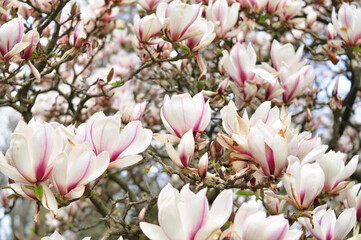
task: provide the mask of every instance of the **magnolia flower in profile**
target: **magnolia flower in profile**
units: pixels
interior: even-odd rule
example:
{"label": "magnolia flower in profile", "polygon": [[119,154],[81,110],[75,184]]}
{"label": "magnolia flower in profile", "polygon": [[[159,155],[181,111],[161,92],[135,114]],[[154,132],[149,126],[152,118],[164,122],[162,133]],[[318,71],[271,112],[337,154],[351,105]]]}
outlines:
{"label": "magnolia flower in profile", "polygon": [[87,43],[87,35],[84,29],[84,26],[83,21],[81,21],[77,23],[74,30],[70,35],[69,42],[73,47],[78,49],[84,47],[82,46],[86,46],[87,48],[87,53],[88,57],[90,57],[92,49],[91,45],[88,41]]}
{"label": "magnolia flower in profile", "polygon": [[137,163],[142,160],[142,156],[137,154],[146,150],[150,144],[152,138],[152,134],[151,130],[143,128],[140,121],[133,121],[124,126],[121,124],[121,115],[119,112],[112,116],[105,116],[103,112],[97,112],[92,116],[82,128],[84,128],[82,135],[88,140],[97,156],[106,150],[110,156],[110,163],[108,168],[123,168]]}
{"label": "magnolia flower in profile", "polygon": [[335,9],[333,9],[332,16],[332,22],[333,26],[338,34],[343,40],[346,45],[351,45],[355,46],[361,44],[361,30],[360,26],[361,18],[361,8],[347,3],[343,3],[340,8],[338,12],[338,18],[336,15]]}
{"label": "magnolia flower in profile", "polygon": [[299,14],[301,13],[302,7],[303,2],[300,0],[283,0],[280,4],[279,9],[282,10],[278,14],[282,22],[283,21],[287,21]]}
{"label": "magnolia flower in profile", "polygon": [[105,151],[96,156],[88,142],[68,147],[68,152],[63,152],[58,156],[50,177],[53,185],[59,194],[69,199],[78,198],[82,196],[85,188],[85,185],[101,176],[106,170],[109,164],[109,153]]}
{"label": "magnolia flower in profile", "polygon": [[277,198],[276,198],[271,190],[266,190],[265,193],[264,201],[269,213],[272,215],[277,215],[282,213],[284,207],[286,202],[285,200],[281,200],[281,201]]}
{"label": "magnolia flower in profile", "polygon": [[272,84],[275,84],[275,80],[273,76],[267,71],[261,68],[256,67],[257,56],[255,51],[250,42],[247,48],[245,45],[240,43],[236,43],[232,48],[229,54],[225,49],[223,52],[223,58],[222,58],[224,70],[239,86],[243,87],[246,81],[250,81],[255,78],[256,74]]}
{"label": "magnolia flower in profile", "polygon": [[189,31],[198,31],[201,33],[191,38],[190,38],[185,41],[185,45],[193,52],[197,52],[206,47],[213,41],[216,35],[215,36],[214,29],[214,25],[213,23],[202,18],[190,28]]}
{"label": "magnolia flower in profile", "polygon": [[288,43],[283,45],[281,44],[276,40],[275,39],[272,43],[271,50],[271,57],[273,66],[276,71],[280,71],[282,67],[286,67],[291,69],[294,70],[298,69],[303,66],[306,62],[305,61],[301,62],[302,57],[303,53],[304,45],[302,45],[298,48],[296,52],[292,44]]}
{"label": "magnolia flower in profile", "polygon": [[360,191],[361,187],[361,183],[359,183],[344,191],[341,191],[339,196],[341,201],[345,206],[347,208],[351,208],[356,209],[356,213],[358,221],[360,221],[361,219],[361,196]]}
{"label": "magnolia flower in profile", "polygon": [[336,36],[336,34],[337,34],[335,29],[333,25],[331,24],[333,23],[329,23],[327,26],[327,35],[329,40],[334,40]]}
{"label": "magnolia flower in profile", "polygon": [[4,208],[8,208],[13,206],[15,198],[11,198],[12,195],[16,193],[10,188],[4,188],[0,190],[0,203]]}
{"label": "magnolia flower in profile", "polygon": [[232,190],[225,190],[220,193],[213,202],[212,206],[209,210],[209,204],[206,195],[207,189],[203,189],[196,194],[190,191],[189,184],[185,185],[180,192],[169,184],[167,184],[162,190],[158,197],[158,216],[159,226],[145,222],[140,222],[140,228],[146,236],[152,240],[177,240],[175,239],[189,240],[217,239],[221,232],[220,229],[223,226],[230,216],[232,212]]}
{"label": "magnolia flower in profile", "polygon": [[337,219],[334,210],[330,209],[326,210],[327,205],[323,205],[314,209],[312,213],[312,221],[308,218],[304,218],[300,219],[302,223],[306,226],[307,230],[318,240],[341,240],[346,238],[349,233],[356,223],[356,210],[352,208],[343,210],[343,212],[339,215]]}
{"label": "magnolia flower in profile", "polygon": [[39,42],[40,37],[38,31],[35,29],[33,29],[25,34],[22,41],[24,42],[28,42],[31,44],[23,50],[20,55],[24,59],[26,59],[26,62],[30,68],[33,74],[37,80],[37,82],[40,82],[40,74],[33,64],[31,62],[29,59],[32,55],[36,47]]}
{"label": "magnolia flower in profile", "polygon": [[236,213],[234,221],[234,227],[235,231],[239,237],[243,240],[255,240],[253,239],[262,240],[274,239],[285,240],[296,240],[300,238],[303,232],[299,230],[295,229],[290,230],[288,221],[281,215],[274,215],[267,217],[265,212],[256,208],[256,207],[249,203],[243,203]]}
{"label": "magnolia flower in profile", "polygon": [[0,156],[0,171],[10,178],[18,182],[29,184],[33,184],[47,180],[50,173],[53,168],[57,156],[62,150],[62,144],[60,136],[56,129],[54,129],[49,123],[36,123],[33,118],[27,125],[24,121],[20,121],[11,137],[10,146],[6,154],[6,159]]}
{"label": "magnolia flower in profile", "polygon": [[154,36],[159,35],[162,28],[162,25],[158,18],[155,14],[151,14],[144,17],[140,19],[138,15],[137,14],[134,18],[134,33],[139,41],[144,43],[151,44],[152,44],[151,38],[156,37]]}
{"label": "magnolia flower in profile", "polygon": [[238,31],[230,32],[230,30],[234,27],[237,22],[239,17],[239,13],[240,3],[236,2],[229,6],[226,0],[216,0],[215,2],[209,1],[208,7],[206,11],[207,19],[212,21],[215,25],[215,30],[217,38],[225,38],[234,36]]}
{"label": "magnolia flower in profile", "polygon": [[288,158],[289,164],[287,170],[283,177],[282,181],[286,191],[289,196],[287,200],[297,209],[302,210],[302,209],[306,210],[310,207],[314,200],[322,190],[324,185],[325,179],[325,175],[322,169],[318,163],[307,163],[302,165],[298,158],[291,156]]}
{"label": "magnolia flower in profile", "polygon": [[359,157],[355,156],[349,161],[346,166],[345,162],[347,158],[347,154],[340,152],[329,151],[317,159],[317,163],[321,166],[325,175],[325,179],[324,190],[329,193],[337,193],[343,190],[354,182],[348,182],[344,180],[350,177],[356,170],[358,163]]}
{"label": "magnolia flower in profile", "polygon": [[159,19],[163,26],[163,32],[167,39],[171,41],[182,41],[198,35],[202,33],[198,28],[194,31],[188,31],[201,17],[202,13],[202,9],[201,4],[193,5],[188,4],[180,2],[179,0],[175,0],[168,4],[164,2],[160,3],[157,8],[156,13]]}
{"label": "magnolia flower in profile", "polygon": [[185,93],[178,95],[173,95],[171,98],[167,95],[165,96],[161,110],[161,118],[164,125],[169,132],[174,136],[181,138],[186,133],[190,130],[192,130],[196,141],[204,130],[205,130],[209,123],[211,118],[211,109],[208,100],[205,104],[204,98],[202,93],[198,93],[192,98],[189,93]]}
{"label": "magnolia flower in profile", "polygon": [[2,59],[9,60],[29,46],[32,43],[26,42],[22,42],[22,40],[24,33],[24,26],[22,20],[19,18],[14,18],[14,19],[8,22],[7,22],[0,27],[0,59]]}

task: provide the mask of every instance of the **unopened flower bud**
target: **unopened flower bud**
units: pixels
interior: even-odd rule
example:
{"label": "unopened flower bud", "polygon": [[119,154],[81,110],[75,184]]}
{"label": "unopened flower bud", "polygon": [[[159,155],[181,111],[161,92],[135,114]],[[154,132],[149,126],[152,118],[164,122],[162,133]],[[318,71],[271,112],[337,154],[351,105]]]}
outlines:
{"label": "unopened flower bud", "polygon": [[336,36],[336,31],[334,27],[330,22],[327,26],[327,35],[329,40],[334,40]]}
{"label": "unopened flower bud", "polygon": [[140,221],[144,220],[144,217],[146,212],[146,208],[144,208],[139,212],[138,219]]}
{"label": "unopened flower bud", "polygon": [[271,190],[267,190],[266,192],[265,190],[265,198],[264,198],[268,212],[272,215],[277,215],[282,213],[284,206],[286,202],[287,201],[283,200],[280,203],[279,199],[276,198],[272,196],[273,192]]}
{"label": "unopened flower bud", "polygon": [[207,174],[208,162],[208,153],[205,153],[200,159],[197,167],[199,176],[202,178],[205,178]]}

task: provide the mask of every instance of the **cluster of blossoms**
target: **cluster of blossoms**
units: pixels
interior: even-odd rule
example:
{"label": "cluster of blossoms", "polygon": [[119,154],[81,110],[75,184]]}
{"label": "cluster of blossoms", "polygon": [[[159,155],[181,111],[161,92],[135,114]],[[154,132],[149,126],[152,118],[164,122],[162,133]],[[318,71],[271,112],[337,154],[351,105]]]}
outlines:
{"label": "cluster of blossoms", "polygon": [[[41,239],[60,240],[65,239],[59,232],[82,230],[71,223],[82,207],[96,209],[102,215],[103,229],[107,228],[103,239],[146,236],[154,240],[255,239],[346,239],[353,228],[354,239],[360,238],[361,206],[360,184],[350,180],[358,167],[361,136],[357,131],[360,125],[356,110],[360,95],[361,9],[357,4],[334,1],[270,0],[137,0],[138,13],[134,12],[134,0],[95,0],[91,1],[61,0],[0,0],[0,106],[11,106],[24,116],[11,135],[7,152],[0,153],[0,171],[9,178],[9,185],[0,192],[0,203],[10,212],[19,196],[37,202],[35,220],[39,220],[40,205],[47,209],[52,235]],[[351,88],[346,98],[342,99],[338,92],[342,79],[336,79],[331,97],[329,82],[326,88],[316,77],[323,69],[318,64],[331,69],[329,59],[334,65],[333,73],[351,81]],[[332,129],[325,120],[331,113],[334,124]],[[145,156],[145,167],[137,165]],[[148,151],[152,138],[156,139]],[[79,222],[87,220],[83,215]],[[319,126],[330,129],[322,131]]]}
{"label": "cluster of blossoms", "polygon": [[33,119],[27,124],[21,120],[11,137],[10,145],[5,157],[0,153],[0,171],[14,181],[10,186],[16,193],[31,200],[41,202],[44,207],[50,210],[56,215],[58,208],[58,202],[62,199],[56,199],[50,186],[54,188],[58,194],[66,199],[77,199],[83,196],[86,185],[100,177],[107,169],[116,168],[121,168],[136,164],[143,158],[139,154],[149,146],[152,136],[151,130],[143,128],[140,121],[135,120],[123,125],[121,120],[122,116],[119,112],[110,118],[100,112],[95,114],[86,122],[76,127],[72,125],[67,127],[54,123],[38,123]]}

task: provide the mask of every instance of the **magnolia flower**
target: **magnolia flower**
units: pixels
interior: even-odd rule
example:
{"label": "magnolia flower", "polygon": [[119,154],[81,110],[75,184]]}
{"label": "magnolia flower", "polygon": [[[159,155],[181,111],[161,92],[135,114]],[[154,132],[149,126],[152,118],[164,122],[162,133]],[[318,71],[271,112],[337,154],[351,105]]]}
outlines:
{"label": "magnolia flower", "polygon": [[198,174],[201,178],[205,178],[207,174],[208,164],[208,153],[205,153],[200,159],[198,164],[197,166]]}
{"label": "magnolia flower", "polygon": [[171,41],[182,41],[200,34],[203,33],[197,29],[196,31],[187,31],[201,18],[202,12],[201,4],[193,5],[182,3],[178,0],[174,0],[169,4],[163,2],[158,5],[156,13],[161,22],[163,26],[163,31],[166,37]]}
{"label": "magnolia flower", "polygon": [[280,79],[283,84],[283,89],[285,90],[283,93],[283,101],[286,103],[291,101],[297,97],[303,94],[310,89],[312,89],[312,87],[316,74],[314,70],[309,65],[305,65],[307,66],[304,66],[296,72],[294,73],[291,72],[290,69],[285,68],[281,68],[281,70],[279,76]]}
{"label": "magnolia flower", "polygon": [[302,234],[302,231],[295,229],[290,230],[288,221],[281,215],[275,215],[266,217],[266,212],[259,210],[251,204],[247,203],[243,203],[236,213],[234,221],[234,228],[238,236],[243,240],[255,240],[253,239],[262,240],[270,239],[289,240],[295,240],[299,239]]}
{"label": "magnolia flower", "polygon": [[357,218],[360,222],[361,218],[361,195],[360,193],[361,183],[359,183],[344,191],[341,191],[339,196],[341,201],[345,206],[347,208],[351,208],[356,209],[356,212]]}
{"label": "magnolia flower", "polygon": [[18,182],[29,184],[35,184],[35,183],[47,180],[50,173],[53,168],[57,156],[62,150],[62,143],[58,132],[48,123],[37,124],[33,118],[27,125],[24,121],[20,121],[11,137],[10,146],[6,154],[6,160],[0,156],[0,171],[10,178]]}
{"label": "magnolia flower", "polygon": [[69,152],[62,152],[57,159],[50,177],[54,187],[57,191],[59,193],[69,199],[78,198],[82,196],[85,188],[85,185],[101,176],[106,170],[109,164],[109,153],[105,151],[96,156],[87,141],[83,143],[71,146]]}
{"label": "magnolia flower", "polygon": [[73,33],[71,33],[69,40],[70,45],[71,45],[75,48],[82,48],[83,46],[87,46],[87,53],[88,57],[90,57],[92,49],[91,45],[88,41],[87,43],[87,35],[84,29],[84,25],[82,21],[80,21],[76,26]]}
{"label": "magnolia flower", "polygon": [[256,74],[260,76],[264,79],[274,85],[275,81],[273,76],[267,71],[261,68],[256,68],[257,55],[251,44],[251,43],[246,47],[244,44],[236,43],[232,48],[229,54],[225,49],[223,52],[223,56],[222,60],[224,69],[237,84],[242,87],[246,83],[244,82],[252,80],[255,78]]}
{"label": "magnolia flower", "polygon": [[161,23],[155,14],[151,14],[144,17],[140,19],[138,15],[137,14],[134,18],[134,32],[137,38],[140,42],[147,43],[151,43],[151,38],[152,38],[159,34],[162,28],[162,24]]}
{"label": "magnolia flower", "polygon": [[283,0],[279,8],[283,10],[278,14],[281,20],[283,21],[287,21],[294,17],[300,13],[301,13],[302,7],[303,2],[300,0]]}
{"label": "magnolia flower", "polygon": [[286,191],[289,197],[288,201],[297,209],[307,209],[310,207],[314,200],[322,190],[324,185],[325,179],[325,175],[322,169],[318,163],[307,163],[301,166],[300,160],[293,156],[288,157],[289,163],[287,170],[283,177],[282,181]]}
{"label": "magnolia flower", "polygon": [[333,9],[332,16],[332,22],[333,26],[340,37],[342,38],[346,45],[361,45],[361,28],[359,23],[361,22],[361,8],[354,6],[356,5],[351,5],[347,3],[343,3],[338,12],[338,17],[337,19],[335,9]]}
{"label": "magnolia flower", "polygon": [[293,46],[293,45],[289,43],[283,45],[281,44],[276,40],[275,39],[272,43],[271,50],[271,57],[274,69],[277,71],[280,71],[282,67],[286,67],[293,70],[290,71],[293,71],[303,66],[306,62],[300,62],[303,54],[303,51],[304,45],[301,45],[298,49],[296,53]]}
{"label": "magnolia flower", "polygon": [[2,59],[9,60],[17,54],[18,54],[31,44],[32,43],[26,42],[22,42],[22,40],[24,33],[24,26],[22,21],[18,18],[14,18],[14,19],[8,22],[7,22],[0,27],[0,59]]}
{"label": "magnolia flower", "polygon": [[151,130],[143,128],[140,121],[133,121],[124,126],[121,123],[121,116],[119,112],[115,115],[111,117],[106,117],[103,112],[98,112],[91,117],[83,127],[85,127],[86,138],[90,143],[94,151],[97,156],[106,150],[110,156],[110,161],[109,168],[123,168],[137,163],[142,160],[142,156],[136,154],[143,152],[150,144],[152,138],[152,134]]}
{"label": "magnolia flower", "polygon": [[231,37],[235,34],[230,32],[230,31],[237,22],[238,21],[240,4],[235,2],[230,6],[228,6],[228,4],[226,0],[218,0],[213,3],[213,1],[209,1],[208,7],[206,11],[207,19],[212,21],[215,25],[215,31],[218,39],[219,38],[224,38]]}
{"label": "magnolia flower", "polygon": [[264,201],[269,213],[272,215],[277,215],[282,213],[286,201],[284,200],[278,201],[280,200],[272,195],[274,195],[272,191],[270,190],[266,190],[265,193]]}
{"label": "magnolia flower", "polygon": [[153,240],[176,240],[174,239],[190,240],[217,239],[220,233],[220,229],[228,219],[232,211],[232,190],[225,190],[220,193],[214,201],[210,210],[206,194],[207,189],[203,189],[196,194],[190,191],[189,184],[185,185],[180,192],[174,188],[168,183],[162,190],[158,197],[158,218],[160,226],[144,222],[140,222],[140,228],[147,237]]}
{"label": "magnolia flower", "polygon": [[33,64],[32,64],[30,60],[28,60],[31,56],[39,41],[40,36],[36,29],[34,29],[25,34],[23,38],[23,42],[28,42],[31,44],[21,52],[21,56],[22,58],[27,60],[26,62],[30,68],[37,81],[40,82],[40,74]]}
{"label": "magnolia flower", "polygon": [[334,210],[330,209],[326,210],[327,205],[323,205],[314,209],[312,213],[313,217],[312,222],[309,218],[305,218],[299,219],[305,224],[308,231],[310,231],[313,236],[318,240],[340,240],[345,239],[348,233],[349,233],[356,223],[356,210],[352,208],[344,210],[338,217],[336,221],[336,216]]}
{"label": "magnolia flower", "polygon": [[358,156],[354,156],[348,163],[349,164],[345,165],[346,157],[347,159],[347,154],[339,152],[329,151],[317,160],[317,162],[322,168],[325,174],[325,178],[324,191],[331,193],[336,193],[345,189],[348,185],[353,182],[349,182],[343,181],[350,177],[356,170],[358,163]]}
{"label": "magnolia flower", "polygon": [[186,40],[185,45],[193,52],[197,52],[206,47],[214,40],[215,36],[214,29],[214,25],[213,23],[202,18],[190,28],[189,31],[200,31],[200,34],[197,35]]}
{"label": "magnolia flower", "polygon": [[196,94],[193,98],[188,93],[184,93],[186,94],[173,95],[170,99],[168,95],[165,96],[161,110],[161,117],[162,121],[166,128],[171,134],[180,138],[187,132],[192,129],[193,134],[195,134],[196,141],[198,138],[208,125],[210,121],[211,117],[211,109],[208,100],[205,104],[203,94],[201,93]]}

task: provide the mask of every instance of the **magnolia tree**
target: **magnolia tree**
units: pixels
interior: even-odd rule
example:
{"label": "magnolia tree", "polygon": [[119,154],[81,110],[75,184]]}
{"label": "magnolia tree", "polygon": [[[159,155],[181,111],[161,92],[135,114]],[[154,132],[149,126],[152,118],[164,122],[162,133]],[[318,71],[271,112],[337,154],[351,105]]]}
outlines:
{"label": "magnolia tree", "polygon": [[246,240],[279,239],[360,239],[361,205],[359,160],[361,119],[361,64],[359,60],[361,47],[361,3],[324,0],[172,0],[94,0],[90,1],[50,0],[0,0],[0,106],[14,109],[22,118],[10,117],[17,125],[0,156],[0,171],[3,185],[0,196],[1,210],[0,239],[135,239],[174,240],[239,239]]}

